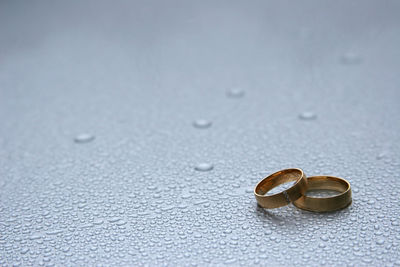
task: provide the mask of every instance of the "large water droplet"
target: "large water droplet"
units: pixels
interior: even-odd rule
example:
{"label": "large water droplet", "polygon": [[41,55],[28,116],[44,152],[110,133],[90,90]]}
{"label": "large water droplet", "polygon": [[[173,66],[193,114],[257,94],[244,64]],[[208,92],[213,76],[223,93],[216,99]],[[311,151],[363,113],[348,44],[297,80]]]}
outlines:
{"label": "large water droplet", "polygon": [[75,143],[87,143],[93,141],[95,138],[95,136],[87,133],[83,133],[78,135],[74,138]]}
{"label": "large water droplet", "polygon": [[193,122],[193,126],[196,128],[203,129],[211,127],[212,123],[211,121],[203,119],[198,119]]}
{"label": "large water droplet", "polygon": [[200,171],[208,171],[212,170],[214,166],[212,164],[208,163],[200,163],[195,166],[195,170]]}
{"label": "large water droplet", "polygon": [[226,95],[231,98],[240,98],[244,96],[244,90],[243,90],[240,88],[232,88],[227,91]]}
{"label": "large water droplet", "polygon": [[306,112],[301,112],[303,113],[299,114],[299,118],[303,120],[314,120],[318,117],[317,116],[315,113],[308,111],[304,111]]}

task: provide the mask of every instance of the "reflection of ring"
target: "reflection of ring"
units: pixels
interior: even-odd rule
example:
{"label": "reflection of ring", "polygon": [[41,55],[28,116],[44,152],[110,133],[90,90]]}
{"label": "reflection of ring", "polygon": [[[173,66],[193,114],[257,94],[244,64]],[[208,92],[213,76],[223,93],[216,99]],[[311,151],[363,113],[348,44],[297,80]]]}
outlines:
{"label": "reflection of ring", "polygon": [[341,194],[330,197],[312,197],[304,195],[297,200],[292,203],[298,208],[310,211],[319,212],[335,211],[336,210],[342,209],[350,205],[352,201],[351,194],[351,188],[349,183],[344,179],[336,177],[328,176],[316,176],[307,178],[307,191],[323,189],[337,191]]}
{"label": "reflection of ring", "polygon": [[[256,199],[258,203],[261,207],[270,209],[275,208],[281,207],[289,204],[289,203],[298,199],[303,195],[304,195],[307,189],[307,182],[306,177],[301,169],[294,168],[292,169],[287,169],[279,171],[268,176],[258,183],[254,190],[254,194]],[[268,191],[277,186],[290,181],[297,181],[294,185],[288,189],[282,192],[276,194],[270,195],[265,195]]]}

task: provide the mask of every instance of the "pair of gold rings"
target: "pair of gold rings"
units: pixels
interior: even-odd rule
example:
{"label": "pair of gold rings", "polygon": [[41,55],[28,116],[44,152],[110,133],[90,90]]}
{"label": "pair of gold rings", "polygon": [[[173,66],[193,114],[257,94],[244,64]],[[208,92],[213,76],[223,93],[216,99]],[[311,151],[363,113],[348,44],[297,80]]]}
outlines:
{"label": "pair of gold rings", "polygon": [[[319,212],[326,212],[340,210],[350,205],[352,201],[350,184],[344,179],[331,176],[315,176],[307,178],[301,169],[294,168],[292,169],[285,169],[272,174],[265,178],[257,184],[254,190],[255,197],[259,205],[264,208],[271,209],[281,207],[292,203],[297,207],[304,210]],[[338,195],[327,197],[312,197],[306,195],[308,191],[317,190],[333,190],[339,192]],[[292,181],[295,181],[294,185],[288,189],[276,194],[270,195],[265,194],[276,186]]]}

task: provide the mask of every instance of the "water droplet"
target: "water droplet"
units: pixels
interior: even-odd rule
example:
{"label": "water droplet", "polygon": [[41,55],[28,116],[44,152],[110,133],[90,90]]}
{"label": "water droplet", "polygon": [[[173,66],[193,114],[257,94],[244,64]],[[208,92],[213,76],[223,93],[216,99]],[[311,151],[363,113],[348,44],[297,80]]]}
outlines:
{"label": "water droplet", "polygon": [[268,229],[267,230],[266,229],[264,233],[267,235],[273,234],[272,233],[272,231]]}
{"label": "water droplet", "polygon": [[232,88],[228,90],[226,94],[227,94],[228,97],[233,98],[240,98],[244,96],[244,91],[240,88]]}
{"label": "water droplet", "polygon": [[369,262],[370,264],[373,260],[371,258],[365,257],[367,258],[362,258],[362,261],[368,264]]}
{"label": "water droplet", "polygon": [[74,139],[75,143],[87,143],[93,141],[95,138],[95,136],[90,134],[84,133],[77,135]]}
{"label": "water droplet", "polygon": [[323,235],[320,237],[322,241],[328,241],[329,239],[329,237],[325,235]]}
{"label": "water droplet", "polygon": [[380,160],[386,156],[386,153],[384,152],[379,153],[376,157],[376,159]]}
{"label": "water droplet", "polygon": [[193,125],[195,128],[204,129],[211,127],[212,123],[211,121],[203,119],[198,119],[193,122]]}
{"label": "water droplet", "polygon": [[99,225],[103,224],[104,221],[101,219],[95,219],[93,222],[94,225]]}
{"label": "water droplet", "polygon": [[301,112],[303,113],[299,114],[299,118],[303,120],[314,120],[318,117],[317,116],[315,113],[308,111],[304,111],[306,112]]}
{"label": "water droplet", "polygon": [[246,188],[245,191],[245,193],[253,193],[254,191],[254,189],[249,187],[250,188]]}
{"label": "water droplet", "polygon": [[121,226],[126,224],[127,222],[123,220],[120,220],[116,222],[116,225]]}
{"label": "water droplet", "polygon": [[30,236],[29,239],[32,240],[36,240],[41,238],[41,235],[37,234],[34,234]]}
{"label": "water droplet", "polygon": [[111,219],[110,217],[108,221],[111,223],[114,223],[119,221],[123,218],[117,217],[111,217]]}
{"label": "water droplet", "polygon": [[200,163],[195,166],[195,170],[200,171],[208,171],[212,170],[214,166],[212,164],[208,163]]}
{"label": "water droplet", "polygon": [[62,230],[54,230],[46,232],[47,235],[56,235],[63,232]]}

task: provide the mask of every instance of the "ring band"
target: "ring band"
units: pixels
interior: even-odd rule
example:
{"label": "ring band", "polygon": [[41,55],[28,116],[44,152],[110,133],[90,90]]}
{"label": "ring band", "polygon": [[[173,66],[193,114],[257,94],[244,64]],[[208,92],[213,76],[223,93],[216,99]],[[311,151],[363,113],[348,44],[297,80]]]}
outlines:
{"label": "ring band", "polygon": [[[298,199],[306,192],[307,188],[307,182],[306,177],[301,169],[294,168],[292,169],[288,169],[282,170],[272,174],[265,178],[257,184],[254,190],[254,194],[256,199],[258,203],[261,207],[269,209],[281,207],[289,204],[289,203]],[[297,181],[294,185],[288,189],[282,192],[276,194],[270,195],[264,195],[273,188],[277,186],[290,181]]]}
{"label": "ring band", "polygon": [[315,176],[307,178],[307,191],[322,189],[332,190],[340,192],[340,194],[330,197],[312,197],[304,195],[292,203],[299,208],[305,210],[317,212],[326,212],[338,210],[342,209],[350,205],[352,201],[351,192],[351,188],[349,182],[344,179],[336,177],[330,176]]}

